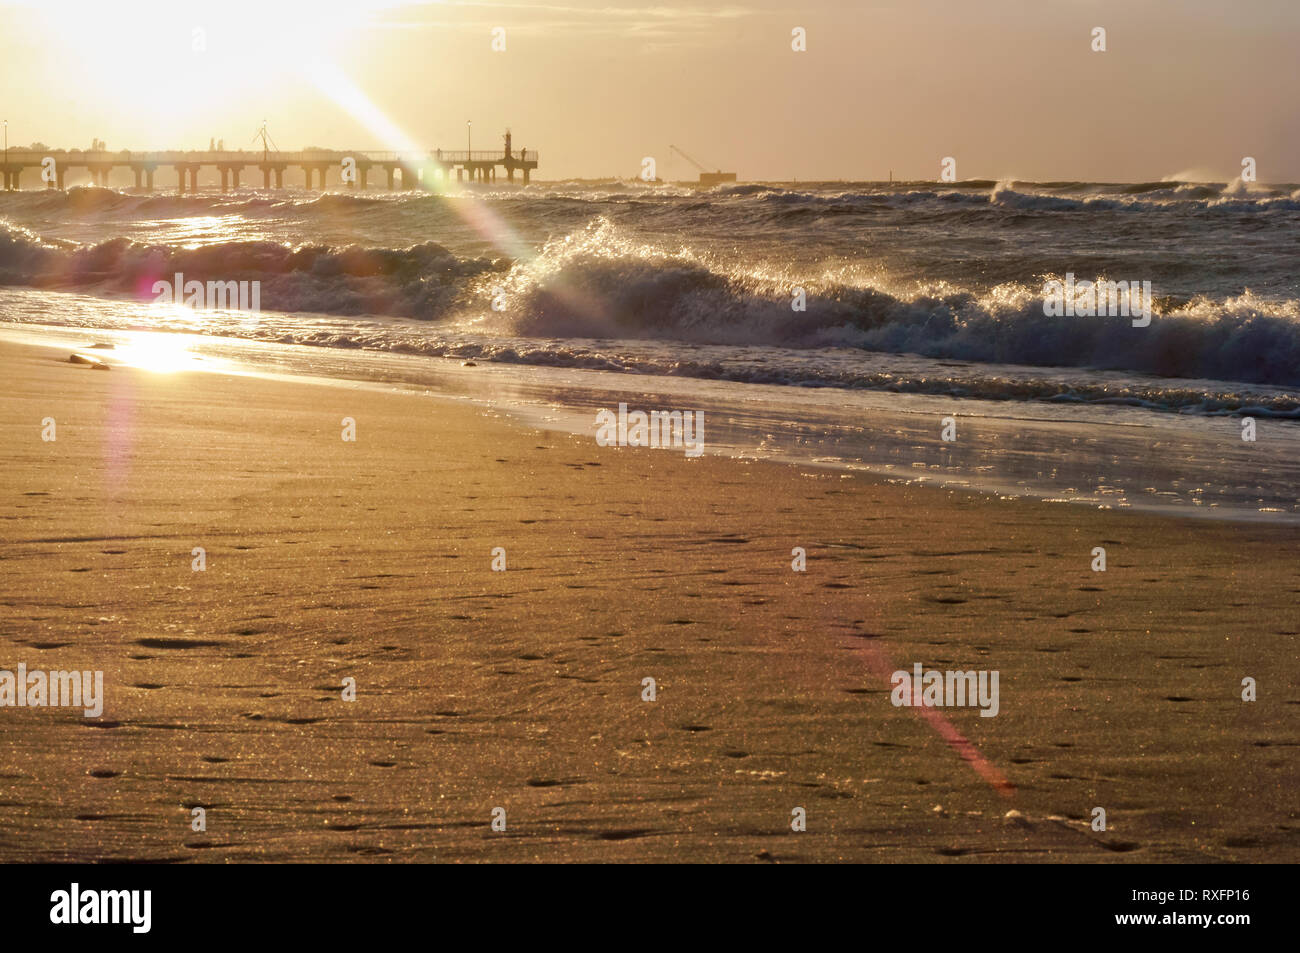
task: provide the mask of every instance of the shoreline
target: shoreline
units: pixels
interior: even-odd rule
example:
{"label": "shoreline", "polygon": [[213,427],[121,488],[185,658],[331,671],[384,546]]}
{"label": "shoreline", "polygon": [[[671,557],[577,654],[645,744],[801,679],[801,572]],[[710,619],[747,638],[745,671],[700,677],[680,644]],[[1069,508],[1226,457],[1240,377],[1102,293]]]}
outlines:
{"label": "shoreline", "polygon": [[[126,344],[126,351],[92,352],[110,363],[133,363],[132,350],[138,367],[211,371],[320,385],[396,389],[470,403],[510,417],[525,426],[592,438],[597,413],[627,401],[646,410],[704,410],[711,423],[707,452],[738,459],[767,460],[1009,498],[1034,498],[1061,504],[1216,521],[1300,526],[1300,425],[1260,415],[1258,442],[1242,441],[1239,416],[1184,416],[1124,406],[1103,407],[1032,401],[1012,402],[869,390],[806,387],[660,375],[301,344],[289,344],[170,331],[76,328],[48,325],[0,324],[0,339],[80,351],[96,340]],[[955,442],[944,440],[948,420],[954,421]]]}
{"label": "shoreline", "polygon": [[[401,390],[117,367],[106,374],[0,336],[0,356],[13,375],[5,397],[5,668],[104,671],[104,715],[1,707],[0,856],[7,860],[288,860],[1065,861],[1082,862],[1295,861],[1296,723],[1296,527],[1175,519],[908,485],[804,465],[596,445],[593,439],[516,424],[490,408]],[[887,675],[916,665],[1001,672],[1000,710],[895,708]],[[1259,700],[1241,701],[1241,678],[1258,679]],[[1107,808],[1108,831],[1090,830],[1093,807]],[[1108,550],[1107,572],[1090,570],[1094,546]],[[192,808],[207,810],[207,831],[191,830]],[[790,830],[793,808],[806,809],[807,831]],[[39,439],[44,417],[57,420],[57,440]],[[490,829],[493,808],[507,809],[506,831]],[[793,548],[806,549],[806,572],[791,571]],[[357,440],[341,440],[343,417],[354,419]],[[356,679],[356,701],[340,697],[344,678]],[[642,701],[645,677],[655,678],[657,700]],[[505,549],[506,571],[492,571],[495,548]]]}

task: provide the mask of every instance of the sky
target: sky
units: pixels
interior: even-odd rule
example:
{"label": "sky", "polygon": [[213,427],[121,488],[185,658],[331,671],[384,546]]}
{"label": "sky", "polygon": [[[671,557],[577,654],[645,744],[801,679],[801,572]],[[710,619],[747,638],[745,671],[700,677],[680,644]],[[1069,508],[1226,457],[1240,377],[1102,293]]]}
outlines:
{"label": "sky", "polygon": [[[263,119],[280,149],[464,149],[468,127],[476,149],[500,148],[502,131],[512,128],[515,146],[541,151],[539,178],[637,176],[649,155],[663,178],[695,178],[696,170],[668,149],[674,143],[711,168],[737,172],[741,180],[937,179],[943,158],[955,158],[957,179],[1152,181],[1173,177],[1227,182],[1240,174],[1243,156],[1255,158],[1261,182],[1300,182],[1300,85],[1295,66],[1300,45],[1300,0],[729,0],[591,0],[413,3],[378,0],[35,0],[0,4],[0,117],[8,120],[9,144],[88,148],[95,137],[112,149],[205,148],[216,137],[229,149],[250,147]],[[1106,29],[1106,51],[1093,51],[1095,27]],[[806,31],[806,51],[791,49],[794,29]]]}

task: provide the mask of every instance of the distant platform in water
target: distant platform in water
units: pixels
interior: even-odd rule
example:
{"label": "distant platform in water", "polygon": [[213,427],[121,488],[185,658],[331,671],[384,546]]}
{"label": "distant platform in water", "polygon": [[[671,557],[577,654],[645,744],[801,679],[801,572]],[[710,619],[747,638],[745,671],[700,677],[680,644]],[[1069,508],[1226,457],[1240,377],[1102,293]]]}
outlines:
{"label": "distant platform in water", "polygon": [[737,174],[733,172],[701,172],[699,178],[699,185],[707,187],[710,187],[726,183],[733,183],[737,181]]}

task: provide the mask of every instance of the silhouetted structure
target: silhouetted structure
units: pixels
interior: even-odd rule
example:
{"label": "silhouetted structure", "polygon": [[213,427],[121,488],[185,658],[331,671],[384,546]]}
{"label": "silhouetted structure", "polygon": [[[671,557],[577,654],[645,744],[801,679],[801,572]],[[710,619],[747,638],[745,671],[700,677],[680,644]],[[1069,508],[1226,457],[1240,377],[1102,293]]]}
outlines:
{"label": "silhouetted structure", "polygon": [[156,152],[55,150],[38,152],[18,149],[8,149],[6,162],[0,167],[6,190],[19,188],[19,176],[26,170],[50,169],[47,187],[63,189],[66,170],[81,168],[89,170],[93,184],[107,186],[110,173],[117,168],[130,168],[135,175],[135,188],[153,189],[156,170],[170,167],[176,171],[179,194],[185,194],[187,177],[191,193],[197,189],[198,172],[202,167],[214,167],[220,174],[222,191],[239,187],[241,174],[250,168],[262,171],[263,188],[283,188],[286,168],[302,168],[309,190],[316,176],[322,190],[331,167],[337,170],[340,184],[368,189],[371,170],[384,170],[389,190],[396,188],[399,175],[402,189],[413,189],[449,179],[454,169],[457,181],[495,182],[498,169],[504,169],[507,180],[513,183],[516,171],[521,172],[523,183],[528,184],[531,171],[538,167],[537,152],[512,151],[510,133],[506,132],[504,151],[448,151],[440,149],[424,153],[376,152],[363,150],[251,151],[160,151]]}
{"label": "silhouetted structure", "polygon": [[676,152],[695,166],[700,172],[698,184],[705,187],[710,187],[725,183],[737,182],[737,174],[733,172],[723,172],[719,170],[711,172],[702,164],[678,147],[670,144],[670,149]]}

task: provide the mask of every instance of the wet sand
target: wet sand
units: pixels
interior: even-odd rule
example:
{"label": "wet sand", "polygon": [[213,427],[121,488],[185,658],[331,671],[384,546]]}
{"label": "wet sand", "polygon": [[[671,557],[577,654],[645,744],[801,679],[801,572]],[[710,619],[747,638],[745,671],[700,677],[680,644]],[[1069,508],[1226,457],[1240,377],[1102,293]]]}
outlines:
{"label": "wet sand", "polygon": [[[0,860],[311,861],[1297,861],[1299,530],[1171,518],[887,484],[830,470],[597,446],[594,439],[526,429],[467,404],[400,392],[199,373],[165,374],[67,364],[68,351],[4,342],[2,564],[0,669],[103,669],[107,702],[98,720],[68,709],[0,707]],[[893,707],[887,675],[912,666],[1000,672],[1000,713]],[[1093,546],[1107,548],[1107,572],[1091,571]],[[1259,701],[1241,701],[1245,676],[1258,680]],[[807,548],[807,572],[790,570],[795,546]],[[357,441],[341,440],[341,418],[356,419]],[[205,808],[207,831],[191,830],[192,807]],[[806,809],[807,831],[791,831],[793,808]],[[505,547],[507,571],[492,572],[493,548]],[[56,418],[57,440],[41,441],[44,417]],[[207,571],[192,571],[193,547],[206,549]],[[1089,827],[1096,806],[1107,810],[1106,832]],[[657,701],[642,701],[643,678],[656,679]],[[491,830],[493,808],[506,809],[506,831]],[[344,679],[356,679],[356,701],[342,700]]]}

